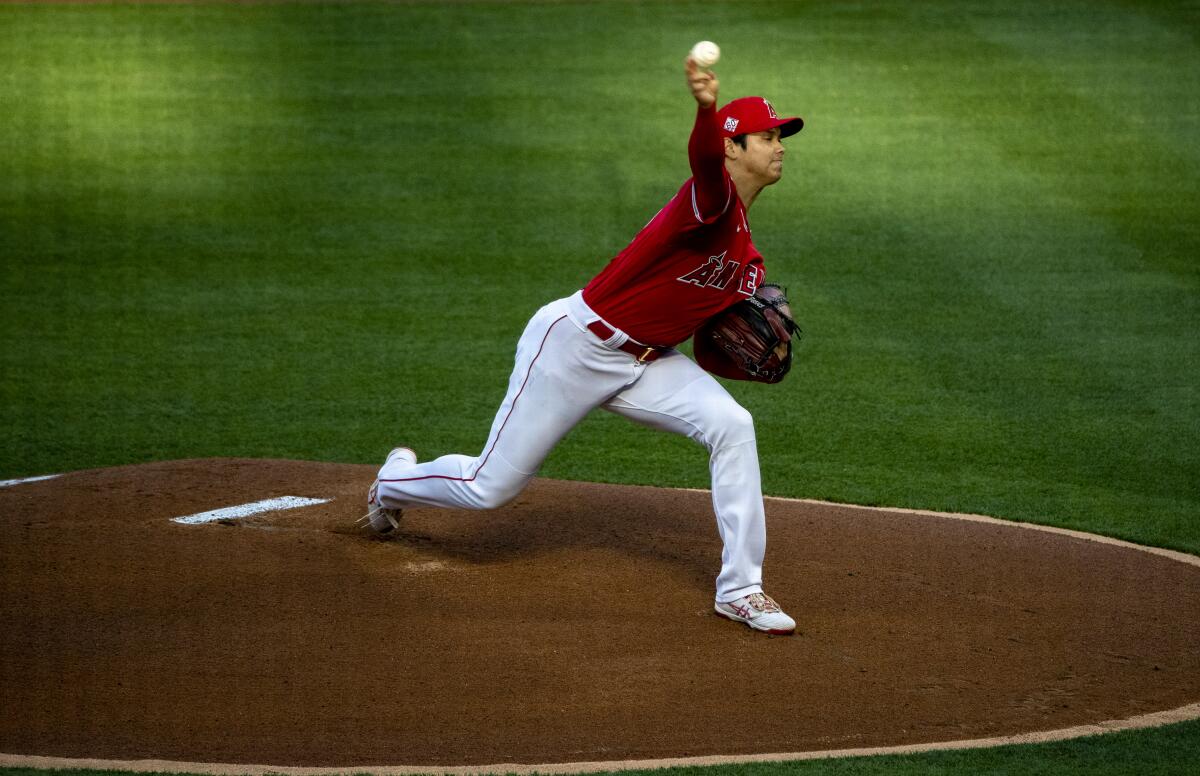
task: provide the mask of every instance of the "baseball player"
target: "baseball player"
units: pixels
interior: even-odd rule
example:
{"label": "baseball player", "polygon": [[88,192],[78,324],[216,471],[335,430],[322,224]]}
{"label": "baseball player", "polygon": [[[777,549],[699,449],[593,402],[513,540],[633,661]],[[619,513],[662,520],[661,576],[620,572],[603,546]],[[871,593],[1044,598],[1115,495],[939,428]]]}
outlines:
{"label": "baseball player", "polygon": [[764,188],[781,179],[785,152],[781,140],[803,128],[801,118],[779,118],[770,103],[761,97],[743,97],[717,109],[718,79],[687,58],[685,75],[698,109],[687,149],[692,176],[616,258],[580,291],[546,305],[531,318],[517,344],[514,370],[485,445],[479,456],[449,455],[421,464],[409,448],[392,449],[369,492],[367,522],[379,534],[395,530],[404,508],[423,506],[487,510],[507,503],[522,491],[556,443],[597,406],[651,427],[685,435],[709,449],[713,505],[723,546],[721,570],[716,580],[715,613],[767,633],[792,634],[796,624],[762,589],[762,566],[765,549],[765,521],[754,427],[751,417],[711,375],[673,347],[688,339],[704,320],[754,293],[765,277],[762,257],[753,244],[747,212]]}

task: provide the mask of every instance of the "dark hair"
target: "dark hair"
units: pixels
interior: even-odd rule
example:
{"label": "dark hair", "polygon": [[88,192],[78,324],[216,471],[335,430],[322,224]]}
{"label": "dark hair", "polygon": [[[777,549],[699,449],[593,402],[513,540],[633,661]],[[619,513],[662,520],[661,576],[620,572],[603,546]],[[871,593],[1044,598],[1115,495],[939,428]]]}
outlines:
{"label": "dark hair", "polygon": [[747,136],[744,132],[743,134],[739,134],[732,137],[731,140],[738,145],[745,151],[747,147]]}

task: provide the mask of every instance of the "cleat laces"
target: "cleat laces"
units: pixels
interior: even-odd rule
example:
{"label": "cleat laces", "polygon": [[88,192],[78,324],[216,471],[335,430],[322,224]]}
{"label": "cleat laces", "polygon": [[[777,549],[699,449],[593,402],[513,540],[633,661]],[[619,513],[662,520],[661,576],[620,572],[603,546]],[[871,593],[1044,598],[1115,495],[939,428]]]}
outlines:
{"label": "cleat laces", "polygon": [[780,613],[782,611],[778,604],[770,597],[763,593],[755,593],[748,596],[748,603],[750,607],[756,611],[763,613]]}

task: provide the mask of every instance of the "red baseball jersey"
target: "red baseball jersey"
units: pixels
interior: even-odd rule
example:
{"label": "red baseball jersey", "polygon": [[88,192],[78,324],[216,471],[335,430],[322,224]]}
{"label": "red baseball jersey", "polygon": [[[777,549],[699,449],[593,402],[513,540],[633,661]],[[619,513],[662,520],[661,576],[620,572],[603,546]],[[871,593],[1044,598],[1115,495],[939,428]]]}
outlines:
{"label": "red baseball jersey", "polygon": [[724,144],[717,122],[717,111],[714,107],[699,109],[689,143],[689,159],[693,176],[636,236],[583,290],[584,301],[600,316],[644,345],[674,346],[690,337],[704,320],[753,292],[765,277],[762,257],[753,244],[745,208],[724,165]]}

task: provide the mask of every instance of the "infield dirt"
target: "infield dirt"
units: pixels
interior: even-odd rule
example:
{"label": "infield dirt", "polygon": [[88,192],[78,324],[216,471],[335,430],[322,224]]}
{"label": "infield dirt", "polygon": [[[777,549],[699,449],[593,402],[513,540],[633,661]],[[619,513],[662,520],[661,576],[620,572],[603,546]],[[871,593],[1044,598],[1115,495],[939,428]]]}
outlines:
{"label": "infield dirt", "polygon": [[[710,605],[720,549],[708,493],[538,480],[511,505],[487,513],[411,510],[395,540],[382,542],[353,528],[376,467],[285,461],[219,459],[171,462],[74,473],[0,490],[0,752],[71,757],[343,766],[569,762],[839,749],[990,737],[1061,728],[1175,708],[1200,699],[1200,567],[1126,547],[1009,526],[823,504],[768,500],[767,588],[800,623],[795,637],[767,637],[716,617]],[[219,523],[180,526],[170,518],[284,495],[332,499],[329,503]]]}

